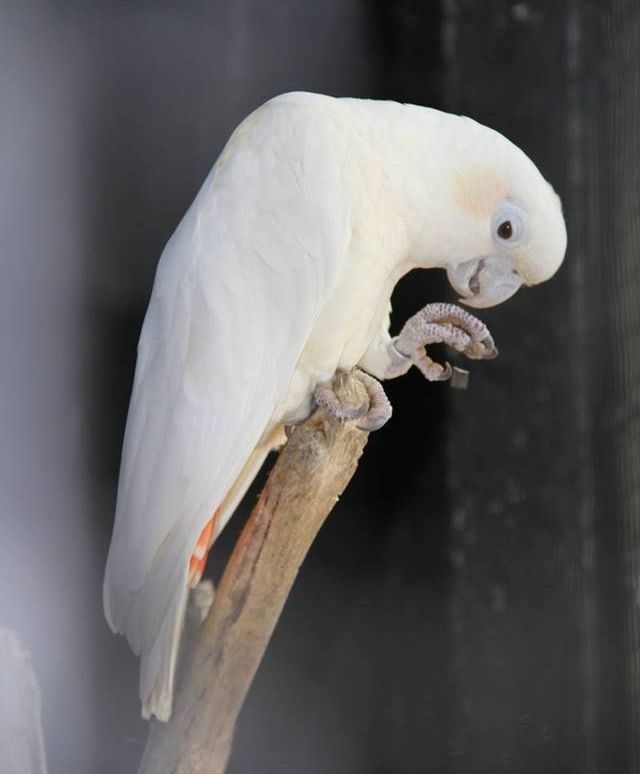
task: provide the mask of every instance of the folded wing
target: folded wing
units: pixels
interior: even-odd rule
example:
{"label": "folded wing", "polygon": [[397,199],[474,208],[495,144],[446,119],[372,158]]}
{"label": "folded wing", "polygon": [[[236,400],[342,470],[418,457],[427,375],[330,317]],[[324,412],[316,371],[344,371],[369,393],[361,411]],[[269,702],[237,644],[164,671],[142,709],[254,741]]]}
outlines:
{"label": "folded wing", "polygon": [[274,99],[246,119],[235,132],[161,257],[139,344],[137,365],[123,448],[114,531],[108,559],[104,587],[105,612],[112,629],[124,633],[135,652],[142,656],[140,691],[144,714],[166,719],[170,713],[175,663],[186,603],[188,562],[199,534],[236,479],[261,437],[277,418],[273,414],[286,395],[294,368],[348,250],[348,206],[341,181],[340,164],[331,157],[332,116],[323,113],[319,121],[317,98],[301,94]]}

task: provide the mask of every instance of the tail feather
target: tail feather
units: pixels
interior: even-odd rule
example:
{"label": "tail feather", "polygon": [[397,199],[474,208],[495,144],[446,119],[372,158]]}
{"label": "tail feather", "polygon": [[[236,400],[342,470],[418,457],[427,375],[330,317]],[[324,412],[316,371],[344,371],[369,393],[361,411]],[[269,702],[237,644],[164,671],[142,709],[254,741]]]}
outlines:
{"label": "tail feather", "polygon": [[140,696],[142,703],[142,717],[148,719],[154,714],[158,720],[168,721],[171,714],[174,682],[180,643],[185,617],[189,590],[186,584],[176,589],[160,629],[149,652],[142,654],[140,681]]}
{"label": "tail feather", "polygon": [[203,529],[198,539],[188,564],[184,568],[183,581],[176,584],[174,593],[157,629],[141,643],[132,643],[133,648],[141,652],[140,696],[142,703],[142,717],[149,718],[154,714],[159,720],[166,721],[170,718],[173,696],[173,690],[180,643],[185,621],[189,589],[197,585],[204,569],[209,549],[233,513],[260,469],[269,451],[282,443],[281,427],[279,432],[273,433],[265,442],[256,447],[223,501]]}

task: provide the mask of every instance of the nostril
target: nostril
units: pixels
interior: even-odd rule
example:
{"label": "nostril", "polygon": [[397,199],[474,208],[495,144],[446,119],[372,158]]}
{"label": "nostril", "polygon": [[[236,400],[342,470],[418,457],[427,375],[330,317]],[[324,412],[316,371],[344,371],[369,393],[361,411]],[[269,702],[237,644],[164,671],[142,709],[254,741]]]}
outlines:
{"label": "nostril", "polygon": [[484,267],[485,263],[484,259],[480,259],[477,266],[470,279],[468,283],[469,289],[473,295],[478,295],[480,292],[480,281],[479,276],[481,272]]}

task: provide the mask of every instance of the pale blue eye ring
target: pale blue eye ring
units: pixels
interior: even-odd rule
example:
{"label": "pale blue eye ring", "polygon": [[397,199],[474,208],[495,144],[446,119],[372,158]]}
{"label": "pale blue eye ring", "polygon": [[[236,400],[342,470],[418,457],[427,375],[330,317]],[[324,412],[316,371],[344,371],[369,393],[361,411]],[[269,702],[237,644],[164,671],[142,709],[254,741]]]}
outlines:
{"label": "pale blue eye ring", "polygon": [[499,245],[508,248],[512,247],[522,242],[525,234],[527,218],[524,210],[513,202],[506,200],[500,204],[493,220],[492,229],[493,238]]}

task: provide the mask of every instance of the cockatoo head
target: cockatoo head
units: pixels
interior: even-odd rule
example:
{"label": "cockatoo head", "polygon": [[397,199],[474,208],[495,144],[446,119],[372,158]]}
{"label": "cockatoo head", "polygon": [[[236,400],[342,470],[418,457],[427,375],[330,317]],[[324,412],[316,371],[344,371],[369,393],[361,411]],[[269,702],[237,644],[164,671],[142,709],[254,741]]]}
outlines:
{"label": "cockatoo head", "polygon": [[467,146],[451,177],[453,206],[456,211],[456,233],[448,235],[445,265],[449,281],[463,304],[478,308],[494,306],[508,299],[523,285],[534,285],[550,278],[562,263],[566,251],[567,235],[560,199],[530,159],[518,148],[497,132],[482,127],[469,119],[463,119],[466,128],[475,131],[474,142]]}

